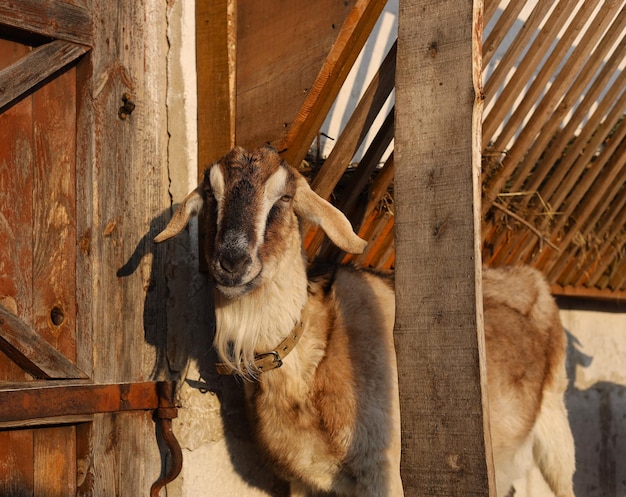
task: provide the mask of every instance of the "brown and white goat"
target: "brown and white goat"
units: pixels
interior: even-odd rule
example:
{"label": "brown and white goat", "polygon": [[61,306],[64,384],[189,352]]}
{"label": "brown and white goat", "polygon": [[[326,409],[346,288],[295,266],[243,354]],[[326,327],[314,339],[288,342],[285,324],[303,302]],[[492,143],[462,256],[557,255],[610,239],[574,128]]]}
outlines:
{"label": "brown and white goat", "polygon": [[[377,497],[403,495],[400,473],[400,420],[396,364],[393,341],[395,303],[393,277],[342,265],[308,270],[303,254],[300,221],[317,222],[337,246],[349,253],[362,253],[366,244],[354,232],[343,214],[314,193],[302,176],[268,147],[249,152],[237,147],[206,170],[201,185],[187,196],[164,231],[154,239],[160,242],[181,232],[192,215],[199,215],[206,237],[205,253],[216,289],[216,348],[222,362],[220,369],[245,377],[247,401],[258,442],[278,473],[291,482],[292,495],[307,496],[322,491],[344,496]],[[565,339],[555,305],[540,274],[528,268],[511,268],[503,270],[484,270],[484,300],[488,380],[498,495],[505,496],[513,480],[524,475],[535,461],[558,497],[573,497],[574,446],[563,401],[566,380],[564,367]]]}

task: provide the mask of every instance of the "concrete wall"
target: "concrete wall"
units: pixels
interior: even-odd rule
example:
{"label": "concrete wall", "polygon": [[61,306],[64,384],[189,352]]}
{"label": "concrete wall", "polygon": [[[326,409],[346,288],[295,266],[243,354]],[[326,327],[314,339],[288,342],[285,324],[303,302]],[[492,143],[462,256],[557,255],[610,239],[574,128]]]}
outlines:
{"label": "concrete wall", "polygon": [[[252,441],[246,420],[241,394],[241,384],[231,378],[218,377],[213,371],[211,292],[204,275],[198,272],[197,227],[193,222],[188,232],[168,243],[168,365],[180,378],[179,398],[181,407],[174,430],[183,448],[184,460],[182,474],[166,489],[169,497],[221,496],[253,497],[286,495],[286,487],[265,468]],[[569,336],[568,367],[571,382],[567,397],[570,419],[576,442],[578,470],[575,477],[576,495],[591,497],[623,497],[626,493],[626,403],[626,307],[562,301],[562,320]],[[197,154],[194,4],[193,0],[171,0],[168,4],[168,126],[170,135],[168,168],[171,180],[170,193],[174,203],[180,202],[197,182]],[[517,496],[550,497],[539,474],[534,474],[530,482],[518,482]],[[380,24],[387,33],[392,32],[395,21],[393,12],[387,12]],[[334,108],[333,113],[339,120],[351,103],[341,103]],[[328,121],[325,128],[332,137],[336,128]],[[381,59],[388,47],[385,41]]]}

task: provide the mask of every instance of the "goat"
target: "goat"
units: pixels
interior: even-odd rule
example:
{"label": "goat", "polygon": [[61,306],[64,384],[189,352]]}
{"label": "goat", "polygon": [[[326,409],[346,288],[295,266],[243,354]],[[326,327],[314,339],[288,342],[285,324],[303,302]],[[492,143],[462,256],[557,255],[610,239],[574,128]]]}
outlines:
{"label": "goat", "polygon": [[[278,474],[291,482],[291,496],[310,496],[322,491],[344,496],[376,497],[404,495],[400,475],[400,419],[396,362],[393,338],[395,303],[393,275],[347,266],[317,266],[307,271],[307,262],[302,250],[301,221],[319,224],[334,244],[347,253],[362,253],[367,243],[356,235],[345,215],[312,191],[305,178],[268,146],[248,152],[238,146],[206,170],[200,185],[186,197],[156,241],[161,242],[179,233],[196,214],[206,235],[204,251],[216,292],[216,333],[214,344],[222,363],[217,365],[220,372],[243,376],[248,409],[257,440]],[[484,306],[488,380],[497,489],[501,497],[511,488],[511,483],[536,462],[557,497],[573,497],[574,446],[562,397],[565,387],[565,339],[556,308],[541,274],[528,267],[484,271]]]}

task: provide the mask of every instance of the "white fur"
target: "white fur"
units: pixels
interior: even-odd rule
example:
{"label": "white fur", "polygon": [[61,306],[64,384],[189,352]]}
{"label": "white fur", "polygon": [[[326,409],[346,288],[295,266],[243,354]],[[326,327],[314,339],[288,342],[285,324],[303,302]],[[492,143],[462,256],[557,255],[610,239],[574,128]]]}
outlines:
{"label": "white fur", "polygon": [[[400,419],[396,362],[393,346],[394,291],[381,279],[366,272],[338,269],[328,296],[319,287],[309,295],[306,269],[298,223],[293,211],[285,219],[279,253],[273,250],[263,263],[258,286],[247,292],[216,292],[216,348],[221,359],[246,379],[247,398],[256,418],[257,436],[262,446],[276,459],[292,482],[292,497],[311,497],[321,491],[352,497],[399,497],[403,495],[400,473]],[[496,484],[499,497],[506,496],[512,481],[524,475],[535,462],[558,497],[573,497],[574,446],[562,397],[566,384],[564,364],[564,343],[557,310],[541,274],[527,267],[484,272],[485,317],[492,316],[486,337],[488,378]],[[333,242],[346,251],[363,249],[364,243],[351,230],[349,222],[340,212],[312,192],[303,177],[293,170],[298,182],[292,208],[302,220],[318,220]],[[259,375],[251,366],[255,354],[270,351],[284,339],[302,318],[303,333],[295,349],[284,359],[283,367]],[[287,171],[281,168],[266,181],[261,208],[256,218],[257,239],[262,240],[268,212],[283,194]],[[218,205],[228,187],[217,164],[210,170],[210,180]],[[545,377],[526,375],[528,366],[545,364],[549,371]],[[177,226],[165,230],[159,241],[179,233],[182,216],[175,217]],[[527,337],[539,338],[528,347],[516,347]],[[250,255],[257,258],[258,244]]]}

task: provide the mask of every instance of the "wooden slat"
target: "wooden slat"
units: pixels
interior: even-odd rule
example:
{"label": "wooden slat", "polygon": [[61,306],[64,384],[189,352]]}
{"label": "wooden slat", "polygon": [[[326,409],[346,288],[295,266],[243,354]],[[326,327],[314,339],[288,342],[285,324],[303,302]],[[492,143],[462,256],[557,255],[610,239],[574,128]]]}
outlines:
{"label": "wooden slat", "polygon": [[[558,231],[565,226],[564,220],[569,218],[573,221],[567,233],[559,242],[562,249],[572,242],[576,234],[582,231],[598,205],[606,201],[607,193],[615,183],[626,164],[626,140],[626,125],[620,127],[621,133],[617,133],[613,142],[614,146],[607,145],[594,163],[594,167],[584,176],[571,195],[571,203],[564,212],[563,220],[559,220],[553,230],[552,239],[556,238]],[[548,266],[549,277],[554,281],[561,268],[562,263]],[[553,261],[557,256],[543,258]],[[611,157],[615,158],[608,164],[604,165]],[[615,195],[622,189],[615,189]],[[621,141],[621,146],[616,150],[617,146]]]}
{"label": "wooden slat", "polygon": [[0,2],[0,25],[5,25],[57,39],[69,41],[86,45],[92,45],[92,17],[90,11],[86,8],[59,0],[47,0],[43,2],[39,0],[20,0],[16,2]]}
{"label": "wooden slat", "polygon": [[617,260],[617,266],[610,278],[607,278],[607,283],[606,287],[602,286],[600,288],[610,288],[612,292],[618,290],[623,287],[623,286],[626,281],[626,259],[622,258]]}
{"label": "wooden slat", "polygon": [[[502,86],[507,75],[514,66],[528,45],[532,37],[547,14],[554,1],[543,1],[536,4],[529,16],[525,24],[525,28],[519,32],[498,64],[486,83],[484,89],[486,106],[497,96],[497,90]],[[483,148],[485,148],[486,144],[492,138],[492,134],[484,130],[483,133]],[[486,114],[485,119],[489,118],[491,114]]]}
{"label": "wooden slat", "polygon": [[[539,230],[546,233],[546,237],[554,243],[561,249],[561,253],[567,252],[568,245],[592,211],[587,211],[584,219],[580,217],[580,212],[574,216],[573,228],[561,238],[560,232],[566,224],[571,222],[572,214],[579,204],[606,162],[619,144],[618,136],[605,147],[600,155],[594,162],[594,167],[582,178],[582,174],[591,162],[592,158],[622,115],[622,109],[626,102],[626,92],[622,98],[622,104],[618,104],[604,122],[598,127],[594,129],[592,141],[586,144],[581,155],[575,155],[576,159],[571,171],[562,166],[566,176],[560,178],[560,188],[554,196],[550,197],[542,190],[541,197],[550,204],[553,211],[558,213],[554,221],[547,218],[543,220],[539,226]],[[536,238],[527,238],[523,241],[518,238],[509,242],[509,251],[503,254],[515,260],[521,260],[526,263],[541,264],[545,271],[553,273],[547,261],[559,257],[549,247],[540,253],[531,252],[539,242]],[[596,198],[586,197],[585,204],[594,206],[601,201],[597,195]],[[617,173],[614,167],[610,179]],[[562,204],[567,197],[567,204],[564,209]],[[573,149],[569,154],[576,154]],[[503,262],[501,256],[498,262]],[[604,185],[611,184],[604,181]],[[621,133],[625,132],[622,126]]]}
{"label": "wooden slat", "polygon": [[[482,4],[452,0],[408,1],[400,3],[396,84],[395,193],[396,303],[395,339],[398,362],[402,433],[402,478],[407,496],[495,495],[488,414],[483,408],[486,381],[482,312],[477,303],[481,301],[481,269],[479,249],[480,209],[480,130],[482,102],[480,51]],[[449,464],[451,455],[460,457],[462,464]]]}
{"label": "wooden slat", "polygon": [[368,199],[368,205],[365,212],[364,217],[367,217],[379,203],[388,192],[389,187],[393,181],[394,175],[394,155],[392,151],[381,170],[374,180],[370,189]]}
{"label": "wooden slat", "polygon": [[[490,183],[484,195],[483,213],[487,212],[492,202],[505,185],[508,178],[536,137],[542,127],[545,117],[553,112],[565,92],[585,61],[585,55],[596,43],[611,20],[611,16],[617,8],[617,3],[611,3],[600,8],[594,20],[594,29],[588,30],[560,70],[554,81],[532,113],[510,150],[503,160],[501,168],[496,176]],[[497,151],[503,148],[512,137],[515,130],[537,102],[538,96],[543,92],[554,71],[550,69],[560,66],[564,54],[568,51],[579,32],[578,26],[585,23],[593,9],[593,2],[584,2],[537,77],[532,84],[521,103],[507,122],[506,131],[497,137],[494,147]]]}
{"label": "wooden slat", "polygon": [[[361,193],[367,184],[373,172],[378,165],[380,159],[392,140],[394,131],[393,127],[394,117],[394,111],[392,109],[365,154],[355,171],[352,172],[351,177],[343,189],[342,194],[336,204],[339,209],[349,218],[354,228],[358,230],[358,224],[363,219],[359,219],[356,210],[356,205]],[[318,228],[315,236],[307,245],[307,254],[309,258],[315,257],[318,253],[326,237],[323,231]],[[328,253],[327,249],[322,251]]]}
{"label": "wooden slat", "polygon": [[[559,151],[554,144],[555,151],[551,154],[549,150],[531,176],[529,184],[522,189],[530,194],[520,197],[511,197],[515,202],[515,208],[527,213],[524,218],[530,223],[539,223],[540,231],[548,228],[550,217],[545,215],[542,220],[536,212],[545,213],[546,206],[539,202],[539,197],[544,202],[549,202],[552,212],[557,212],[560,205],[559,197],[552,197],[556,189],[567,194],[582,174],[596,151],[594,147],[601,143],[602,137],[597,132],[602,129],[610,129],[621,115],[619,105],[615,107],[616,100],[623,91],[626,73],[622,72],[615,80],[602,99],[598,102],[598,106],[592,114],[588,116],[581,132],[574,136],[578,122],[586,118],[586,111],[596,100],[593,89],[581,107],[580,112],[576,112],[572,122],[554,140],[562,142]],[[500,254],[492,260],[497,264],[512,260],[525,261],[530,250],[537,244],[537,240],[524,237],[525,241],[520,240],[521,235],[514,235],[515,241],[509,240],[505,250],[502,246],[505,242],[504,237],[511,234],[503,232],[495,236],[488,235],[488,230],[485,230],[485,237],[489,236],[492,244],[500,248]],[[609,118],[609,124],[601,124],[611,108],[614,108],[613,118]],[[513,183],[511,187],[512,192],[520,191],[521,185]],[[535,192],[546,177],[548,178],[537,195],[529,193]],[[609,69],[602,79],[608,81],[613,74]],[[587,141],[595,134],[596,144]],[[614,57],[616,63],[621,63],[621,56]],[[553,164],[558,160],[558,167],[553,169]],[[532,200],[533,208],[527,209]],[[550,131],[546,131],[546,136],[551,136]],[[605,88],[598,86],[598,92]],[[532,149],[527,155],[533,154]],[[539,141],[546,141],[545,137]]]}
{"label": "wooden slat", "polygon": [[[595,284],[599,279],[602,274],[608,267],[618,254],[618,250],[615,243],[620,233],[623,229],[626,223],[626,195],[624,195],[613,205],[611,205],[611,209],[602,211],[607,215],[603,217],[602,228],[593,234],[604,242],[597,249],[598,256],[587,257],[591,260],[579,270],[575,278],[573,278],[573,283],[577,285],[582,285],[588,282],[589,285]],[[618,180],[622,185],[626,183],[626,168]],[[611,247],[613,247],[613,253],[611,253]]]}
{"label": "wooden slat", "polygon": [[372,175],[379,166],[381,158],[389,146],[394,136],[394,114],[395,110],[392,108],[372,142],[346,186],[343,194],[336,205],[354,222],[358,222],[354,215],[354,211],[358,198],[370,181]]}
{"label": "wooden slat", "polygon": [[394,44],[360,100],[333,149],[311,183],[312,188],[323,198],[328,198],[344,173],[373,123],[393,88],[395,75],[395,65],[397,48]]}
{"label": "wooden slat", "polygon": [[[32,317],[32,230],[25,230],[24,226],[32,227],[33,223],[32,197],[33,175],[32,176],[34,142],[32,120],[32,103],[30,99],[25,99],[0,114],[0,127],[3,139],[0,140],[0,181],[3,186],[0,190],[0,265],[0,299],[11,298],[17,309],[17,315],[30,322]],[[31,48],[21,44],[0,39],[0,68],[9,67],[27,54]],[[0,353],[0,381],[25,380],[29,378],[28,374],[7,357]]]}
{"label": "wooden slat", "polygon": [[24,322],[5,309],[0,305],[0,349],[18,364],[33,376],[39,378],[85,378],[86,376],[67,359]]}
{"label": "wooden slat", "polygon": [[[599,92],[605,88],[601,77],[594,79],[595,74],[600,66],[604,65],[602,72],[608,76],[612,72],[610,67],[616,67],[620,63],[616,60],[609,60],[606,64],[602,64],[610,50],[621,37],[622,39],[622,48],[626,42],[623,38],[623,33],[626,26],[626,9],[624,9],[610,28],[601,39],[596,49],[586,58],[586,62],[556,109],[545,121],[538,136],[517,167],[515,173],[515,180],[508,189],[513,192],[521,190],[528,177],[552,140],[555,134],[563,122],[567,113],[576,106],[582,95],[589,103],[597,100]],[[593,84],[590,89],[591,95],[587,95],[585,91],[593,79]],[[620,59],[619,55],[612,59]],[[529,186],[526,190],[533,190]]]}
{"label": "wooden slat", "polygon": [[343,24],[336,41],[326,59],[296,118],[292,123],[285,138],[279,146],[279,150],[284,150],[283,157],[288,163],[297,166],[304,159],[305,155],[345,80],[352,66],[386,3],[385,0],[358,0]]}
{"label": "wooden slat", "polygon": [[[502,41],[517,20],[520,12],[527,3],[521,0],[509,2],[483,44],[483,67],[486,69],[491,59],[496,52]],[[485,4],[498,4],[498,0],[493,0]],[[488,18],[484,20],[488,23]],[[484,16],[487,17],[487,11]]]}
{"label": "wooden slat", "polygon": [[[533,163],[539,162],[540,167],[529,179],[525,187],[527,191],[536,191],[544,181],[558,159],[560,165],[565,155],[572,157],[572,162],[576,154],[570,151],[572,141],[580,136],[578,143],[584,143],[583,137],[587,136],[589,128],[579,133],[577,128],[585,126],[587,121],[593,118],[589,115],[604,116],[608,111],[626,83],[626,72],[620,71],[613,85],[610,83],[626,52],[626,38],[623,38],[614,52],[604,65],[588,90],[583,93],[581,103],[576,106],[573,114],[564,127],[552,136],[552,141],[541,149],[535,143],[523,161]],[[559,119],[553,115],[550,119],[551,124]],[[599,106],[591,113],[593,105]],[[545,134],[550,136],[550,132],[546,129]],[[600,122],[600,117],[597,118],[596,125]],[[555,127],[548,124],[549,129]],[[541,154],[540,162],[537,154]],[[618,30],[612,29],[613,34]],[[604,38],[602,43],[609,40]],[[582,97],[579,92],[577,98]],[[511,189],[516,192],[516,187]],[[566,104],[559,107],[567,107]],[[603,91],[607,93],[602,96]],[[559,167],[559,172],[563,168]],[[567,154],[563,153],[567,150]]]}
{"label": "wooden slat", "polygon": [[500,0],[487,0],[484,4],[484,10],[483,14],[484,22],[484,26],[488,23],[493,16],[497,10],[500,3]]}
{"label": "wooden slat", "polygon": [[34,454],[34,490],[33,497],[64,497],[76,495],[76,432],[74,426],[59,426],[51,428],[41,428],[34,430],[33,450]]}
{"label": "wooden slat", "polygon": [[33,88],[53,74],[74,61],[89,50],[88,47],[70,42],[57,40],[36,48],[12,65],[0,71],[0,110],[29,92]]}
{"label": "wooden slat", "polygon": [[626,302],[626,291],[620,290],[614,290],[609,292],[601,290],[597,288],[590,288],[582,286],[563,286],[556,284],[552,284],[550,288],[552,294],[556,296],[571,297],[609,301]]}
{"label": "wooden slat", "polygon": [[379,254],[383,249],[388,241],[389,235],[393,233],[394,222],[393,217],[390,213],[386,213],[378,219],[373,232],[368,238],[368,245],[365,252],[356,258],[357,264],[362,265],[366,267],[371,266],[376,267],[375,261]]}
{"label": "wooden slat", "polygon": [[70,361],[76,362],[76,243],[76,72],[73,67],[46,84],[33,94],[33,128],[35,136],[33,179],[33,219],[34,223],[32,252],[33,262],[33,295],[32,328]]}
{"label": "wooden slat", "polygon": [[[532,107],[536,104],[539,97],[545,89],[547,83],[554,74],[554,70],[564,58],[568,50],[570,50],[575,37],[579,33],[578,24],[593,11],[594,1],[589,1],[577,12],[575,18],[568,27],[552,51],[550,47],[562,26],[578,3],[574,0],[561,0],[548,19],[545,25],[537,34],[532,44],[527,49],[527,53],[515,68],[515,73],[498,96],[498,104],[493,107],[484,122],[483,131],[483,148],[488,140],[494,142],[493,146],[494,150],[503,150],[517,130],[519,126]],[[513,112],[505,127],[499,135],[495,137],[495,130],[511,111],[515,101],[521,94],[525,96]],[[549,56],[537,74],[533,76],[545,55],[549,51]],[[491,77],[486,84],[486,88],[490,86]],[[489,95],[493,94],[489,88]]]}

